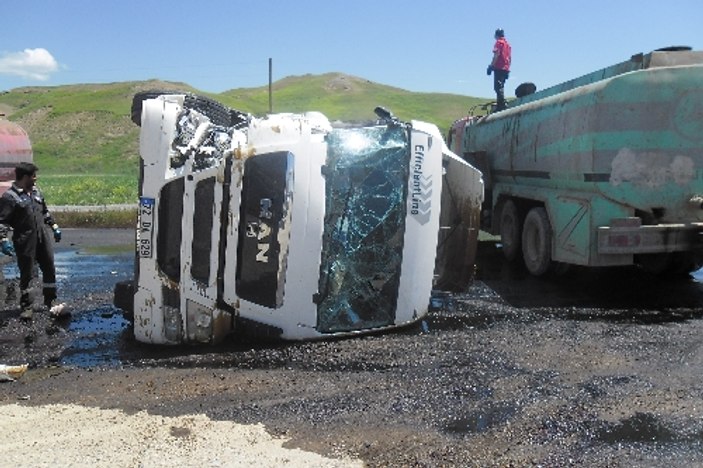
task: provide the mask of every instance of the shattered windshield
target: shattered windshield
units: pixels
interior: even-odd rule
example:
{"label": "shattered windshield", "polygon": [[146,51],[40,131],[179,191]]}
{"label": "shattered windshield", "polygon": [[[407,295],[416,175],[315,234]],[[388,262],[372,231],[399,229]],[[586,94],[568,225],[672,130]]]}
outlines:
{"label": "shattered windshield", "polygon": [[335,129],[328,136],[328,154],[324,174],[326,178],[326,213],[324,225],[323,246],[318,299],[318,331],[327,333],[379,327],[394,323],[402,254],[409,169],[408,135],[405,128],[400,126]]}

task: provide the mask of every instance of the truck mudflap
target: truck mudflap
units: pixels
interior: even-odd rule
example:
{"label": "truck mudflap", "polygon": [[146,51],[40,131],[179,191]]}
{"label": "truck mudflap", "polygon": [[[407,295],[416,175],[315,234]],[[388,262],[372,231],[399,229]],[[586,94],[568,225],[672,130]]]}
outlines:
{"label": "truck mudflap", "polygon": [[634,217],[613,220],[610,226],[599,227],[597,231],[598,241],[598,254],[650,254],[691,251],[703,248],[703,222],[677,224],[641,225],[641,219]]}

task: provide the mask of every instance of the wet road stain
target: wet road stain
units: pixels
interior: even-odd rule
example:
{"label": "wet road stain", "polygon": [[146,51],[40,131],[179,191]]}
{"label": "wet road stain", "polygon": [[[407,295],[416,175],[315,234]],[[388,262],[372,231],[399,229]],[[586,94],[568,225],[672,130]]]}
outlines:
{"label": "wet road stain", "polygon": [[624,443],[653,442],[667,443],[682,440],[675,432],[670,429],[655,416],[648,413],[636,413],[631,417],[614,424],[605,424],[597,433],[596,438],[600,441],[612,444]]}
{"label": "wet road stain", "polygon": [[[504,261],[493,246],[483,243],[479,250],[479,274],[466,295],[456,295],[438,292],[433,295],[428,316],[418,324],[398,331],[403,334],[440,333],[444,331],[475,329],[479,331],[508,320],[536,320],[549,319],[601,321],[652,324],[698,319],[703,318],[703,272],[698,272],[689,279],[673,281],[652,277],[634,269],[576,269],[560,277],[534,278],[518,266]],[[69,330],[76,337],[62,355],[63,364],[79,366],[114,365],[140,358],[149,359],[184,354],[235,352],[240,348],[238,343],[227,343],[222,346],[183,350],[145,345],[135,342],[131,334],[130,325],[121,315],[121,311],[109,305],[86,311],[72,320]],[[117,281],[131,278],[133,270],[132,254],[110,255],[96,255],[67,251],[56,255],[60,287],[70,298],[112,289]],[[506,411],[493,409],[491,413],[470,415],[454,427],[477,428],[486,421],[493,421]],[[461,304],[467,299],[480,302],[484,305],[467,313]],[[357,369],[347,363],[349,371],[368,370],[368,364]],[[260,364],[262,369],[272,364],[263,359]],[[270,343],[263,347],[278,346]],[[506,304],[514,308],[501,307]]]}
{"label": "wet road stain", "polygon": [[131,339],[130,323],[122,317],[122,312],[111,306],[106,306],[90,310],[75,317],[70,323],[68,329],[75,337],[62,355],[61,361],[64,365],[80,367],[88,367],[109,365],[117,365],[121,363],[120,347],[116,343]]}
{"label": "wet road stain", "polygon": [[[431,332],[454,331],[475,329],[480,330],[488,328],[496,323],[507,320],[513,316],[505,313],[501,314],[491,310],[481,311],[482,312],[473,311],[469,314],[453,313],[448,313],[447,308],[430,315],[421,323],[422,331],[426,333]],[[414,330],[410,329],[411,333]]]}
{"label": "wet road stain", "polygon": [[[112,291],[116,282],[130,278],[133,274],[133,253],[127,252],[111,255],[89,254],[73,249],[65,249],[55,252],[55,262],[59,295],[59,300],[67,303],[72,312],[72,318],[53,323],[45,332],[50,335],[64,333],[71,338],[58,360],[59,365],[85,367],[118,365],[121,361],[121,350],[124,346],[124,341],[131,339],[130,323],[122,317],[122,312],[111,305],[112,297],[107,293]],[[3,272],[7,280],[18,279],[19,273],[15,262],[4,265]],[[101,305],[85,308],[81,305],[87,301],[91,303],[99,302]]]}
{"label": "wet road stain", "polygon": [[[676,308],[689,308],[699,312],[703,303],[703,269],[684,277],[652,275],[636,267],[620,267],[598,268],[573,267],[563,274],[553,274],[538,278],[530,275],[520,261],[506,262],[496,242],[479,242],[477,257],[477,280],[481,281],[511,306],[523,308],[560,307],[621,309],[633,310],[637,309],[665,311]],[[702,316],[693,314],[693,319]]]}
{"label": "wet road stain", "polygon": [[510,405],[502,405],[483,409],[471,412],[466,415],[457,418],[445,427],[446,432],[457,434],[480,433],[485,432],[492,428],[506,424],[517,412],[517,408]]}
{"label": "wet road stain", "polygon": [[192,436],[192,432],[189,428],[185,427],[180,427],[172,426],[169,431],[171,436],[178,438],[187,438]]}
{"label": "wet road stain", "polygon": [[[60,301],[73,301],[83,298],[89,294],[97,294],[112,291],[116,282],[132,278],[134,261],[132,252],[115,255],[102,255],[88,254],[75,250],[62,250],[55,253],[56,278]],[[3,272],[7,280],[19,278],[19,271],[14,261],[4,266]]]}
{"label": "wet road stain", "polygon": [[[396,331],[402,334],[421,334],[473,329],[479,332],[498,323],[512,320],[521,321],[541,320],[608,321],[615,323],[662,324],[703,318],[703,270],[685,279],[671,280],[653,277],[632,269],[577,269],[558,277],[535,278],[526,273],[523,267],[505,261],[493,243],[482,242],[479,246],[477,279],[465,295],[433,294],[429,315],[418,324]],[[117,282],[133,278],[134,255],[129,250],[108,254],[66,249],[56,252],[57,277],[61,300],[73,305],[93,296],[99,298],[87,302],[94,305],[78,310],[68,323],[57,325],[55,332],[69,332],[71,340],[62,353],[59,362],[65,365],[86,367],[106,365],[110,366],[142,359],[158,359],[162,356],[209,354],[251,349],[251,344],[228,343],[223,346],[182,350],[144,345],[133,340],[130,324],[112,304],[112,292]],[[470,415],[455,427],[478,428],[483,420],[497,416]],[[14,262],[3,267],[7,279],[19,276]],[[369,370],[369,364],[349,367],[350,371]],[[258,365],[263,368],[273,365],[264,359]],[[263,348],[280,346],[268,343]],[[250,367],[257,367],[257,362],[251,362]]]}

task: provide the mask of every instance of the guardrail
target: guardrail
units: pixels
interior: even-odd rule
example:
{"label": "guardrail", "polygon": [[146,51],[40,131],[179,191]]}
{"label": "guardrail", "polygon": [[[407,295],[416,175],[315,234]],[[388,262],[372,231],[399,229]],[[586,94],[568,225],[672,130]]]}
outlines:
{"label": "guardrail", "polygon": [[138,210],[138,204],[134,204],[126,204],[104,205],[49,205],[50,211],[54,213],[71,212],[90,212],[113,211],[121,211]]}

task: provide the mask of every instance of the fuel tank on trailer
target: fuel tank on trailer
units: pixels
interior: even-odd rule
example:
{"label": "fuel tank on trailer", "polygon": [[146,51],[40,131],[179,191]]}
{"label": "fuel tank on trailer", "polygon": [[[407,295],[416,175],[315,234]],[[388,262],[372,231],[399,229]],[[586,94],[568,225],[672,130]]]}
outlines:
{"label": "fuel tank on trailer", "polygon": [[[462,123],[463,137],[461,153],[471,161],[472,156],[484,157],[489,171],[487,180],[495,184],[507,184],[569,192],[577,191],[595,193],[619,204],[623,209],[648,214],[658,222],[674,223],[703,221],[703,210],[692,208],[692,201],[703,195],[703,79],[703,51],[692,51],[685,48],[670,48],[634,56],[629,60],[521,98],[512,101],[508,109]],[[608,224],[613,213],[608,213],[598,224]]]}
{"label": "fuel tank on trailer", "polygon": [[0,194],[4,193],[11,185],[15,178],[14,167],[21,162],[32,162],[33,158],[33,154],[29,137],[25,130],[18,125],[5,119],[0,116]]}

